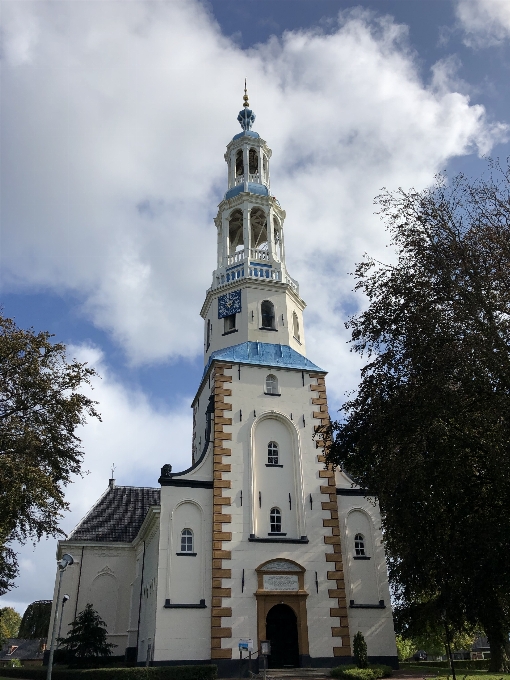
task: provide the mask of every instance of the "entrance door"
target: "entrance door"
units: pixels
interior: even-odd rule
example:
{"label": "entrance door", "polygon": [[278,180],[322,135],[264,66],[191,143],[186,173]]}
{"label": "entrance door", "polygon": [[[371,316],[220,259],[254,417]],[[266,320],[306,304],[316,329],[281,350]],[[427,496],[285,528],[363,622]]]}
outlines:
{"label": "entrance door", "polygon": [[299,654],[297,620],[296,615],[290,606],[283,604],[279,604],[272,607],[269,611],[266,618],[266,637],[271,643],[271,654],[268,659],[269,668],[299,667]]}

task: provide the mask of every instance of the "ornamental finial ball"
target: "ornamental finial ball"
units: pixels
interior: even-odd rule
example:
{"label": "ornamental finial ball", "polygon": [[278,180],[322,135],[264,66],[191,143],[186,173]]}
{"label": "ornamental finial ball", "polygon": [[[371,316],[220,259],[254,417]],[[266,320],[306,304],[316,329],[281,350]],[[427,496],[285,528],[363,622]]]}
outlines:
{"label": "ornamental finial ball", "polygon": [[248,107],[249,105],[249,100],[247,92],[246,79],[245,80],[245,84],[243,100],[243,105],[244,107]]}

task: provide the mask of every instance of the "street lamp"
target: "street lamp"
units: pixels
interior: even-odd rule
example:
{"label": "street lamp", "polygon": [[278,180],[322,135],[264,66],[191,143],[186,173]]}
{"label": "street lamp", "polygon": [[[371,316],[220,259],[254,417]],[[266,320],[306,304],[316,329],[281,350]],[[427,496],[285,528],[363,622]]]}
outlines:
{"label": "street lamp", "polygon": [[66,552],[58,563],[59,575],[56,602],[50,648],[50,652],[48,662],[48,666],[46,680],[51,680],[55,641],[55,636],[59,615],[59,609],[63,607],[66,600],[64,595],[62,605],[60,608],[60,594],[61,590],[62,576],[67,567],[74,563],[73,557]]}

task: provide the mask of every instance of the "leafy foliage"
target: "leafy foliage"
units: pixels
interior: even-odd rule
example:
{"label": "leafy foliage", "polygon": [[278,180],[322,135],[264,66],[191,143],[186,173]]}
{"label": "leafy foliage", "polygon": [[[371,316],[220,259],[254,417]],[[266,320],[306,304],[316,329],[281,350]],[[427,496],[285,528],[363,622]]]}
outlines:
{"label": "leafy foliage", "polygon": [[38,540],[44,535],[56,536],[64,534],[58,527],[59,519],[68,506],[64,498],[64,490],[74,474],[80,474],[82,456],[81,443],[74,431],[86,422],[86,415],[99,418],[94,401],[78,391],[83,384],[89,384],[96,371],[77,361],[67,362],[64,344],[51,342],[51,335],[46,332],[35,333],[32,329],[23,331],[10,319],[0,316],[0,596],[9,590],[18,571],[16,555],[8,545],[14,541]]}
{"label": "leafy foliage", "polygon": [[398,257],[395,264],[384,265],[367,256],[355,269],[356,289],[365,292],[369,302],[367,310],[351,318],[347,325],[352,331],[352,350],[368,357],[358,390],[342,407],[343,416],[326,435],[328,461],[343,466],[357,483],[379,499],[390,575],[399,615],[415,626],[413,635],[425,632],[430,624],[441,626],[447,639],[468,625],[482,627],[490,640],[491,670],[500,671],[505,667],[504,645],[510,625],[510,426],[510,169],[493,162],[489,178],[470,182],[461,174],[448,183],[441,176],[433,188],[420,192],[386,192],[376,199]]}
{"label": "leafy foliage", "polygon": [[372,665],[362,668],[351,665],[344,665],[331,669],[330,673],[333,678],[344,678],[347,680],[377,680],[381,678],[391,677],[392,671],[391,667],[383,665]]}
{"label": "leafy foliage", "polygon": [[353,651],[354,659],[358,668],[363,669],[368,668],[368,662],[367,647],[365,639],[362,633],[359,630],[355,635],[353,639]]}
{"label": "leafy foliage", "polygon": [[11,607],[5,607],[0,609],[0,642],[3,642],[5,639],[19,637],[18,632],[20,627],[21,617],[17,611]]}
{"label": "leafy foliage", "polygon": [[398,657],[399,661],[404,661],[411,658],[419,648],[412,639],[407,639],[402,637],[401,635],[397,634],[396,637],[396,644]]}
{"label": "leafy foliage", "polygon": [[65,638],[59,638],[59,642],[61,647],[69,652],[71,657],[81,659],[91,659],[95,657],[111,656],[111,651],[116,645],[107,642],[107,635],[106,624],[101,618],[97,612],[93,609],[92,604],[88,603],[83,611],[78,614],[74,621],[70,623],[71,629]]}
{"label": "leafy foliage", "polygon": [[52,603],[51,600],[42,600],[31,603],[27,608],[23,616],[19,630],[19,637],[27,639],[47,638],[50,620]]}

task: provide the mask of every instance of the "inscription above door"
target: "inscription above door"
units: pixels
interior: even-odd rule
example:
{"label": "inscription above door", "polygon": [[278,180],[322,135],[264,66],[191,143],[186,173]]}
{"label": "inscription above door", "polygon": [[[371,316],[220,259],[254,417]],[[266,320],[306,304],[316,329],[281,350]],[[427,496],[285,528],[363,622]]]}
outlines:
{"label": "inscription above door", "polygon": [[281,591],[297,591],[299,588],[298,575],[282,574],[275,575],[263,574],[263,586],[264,590]]}

